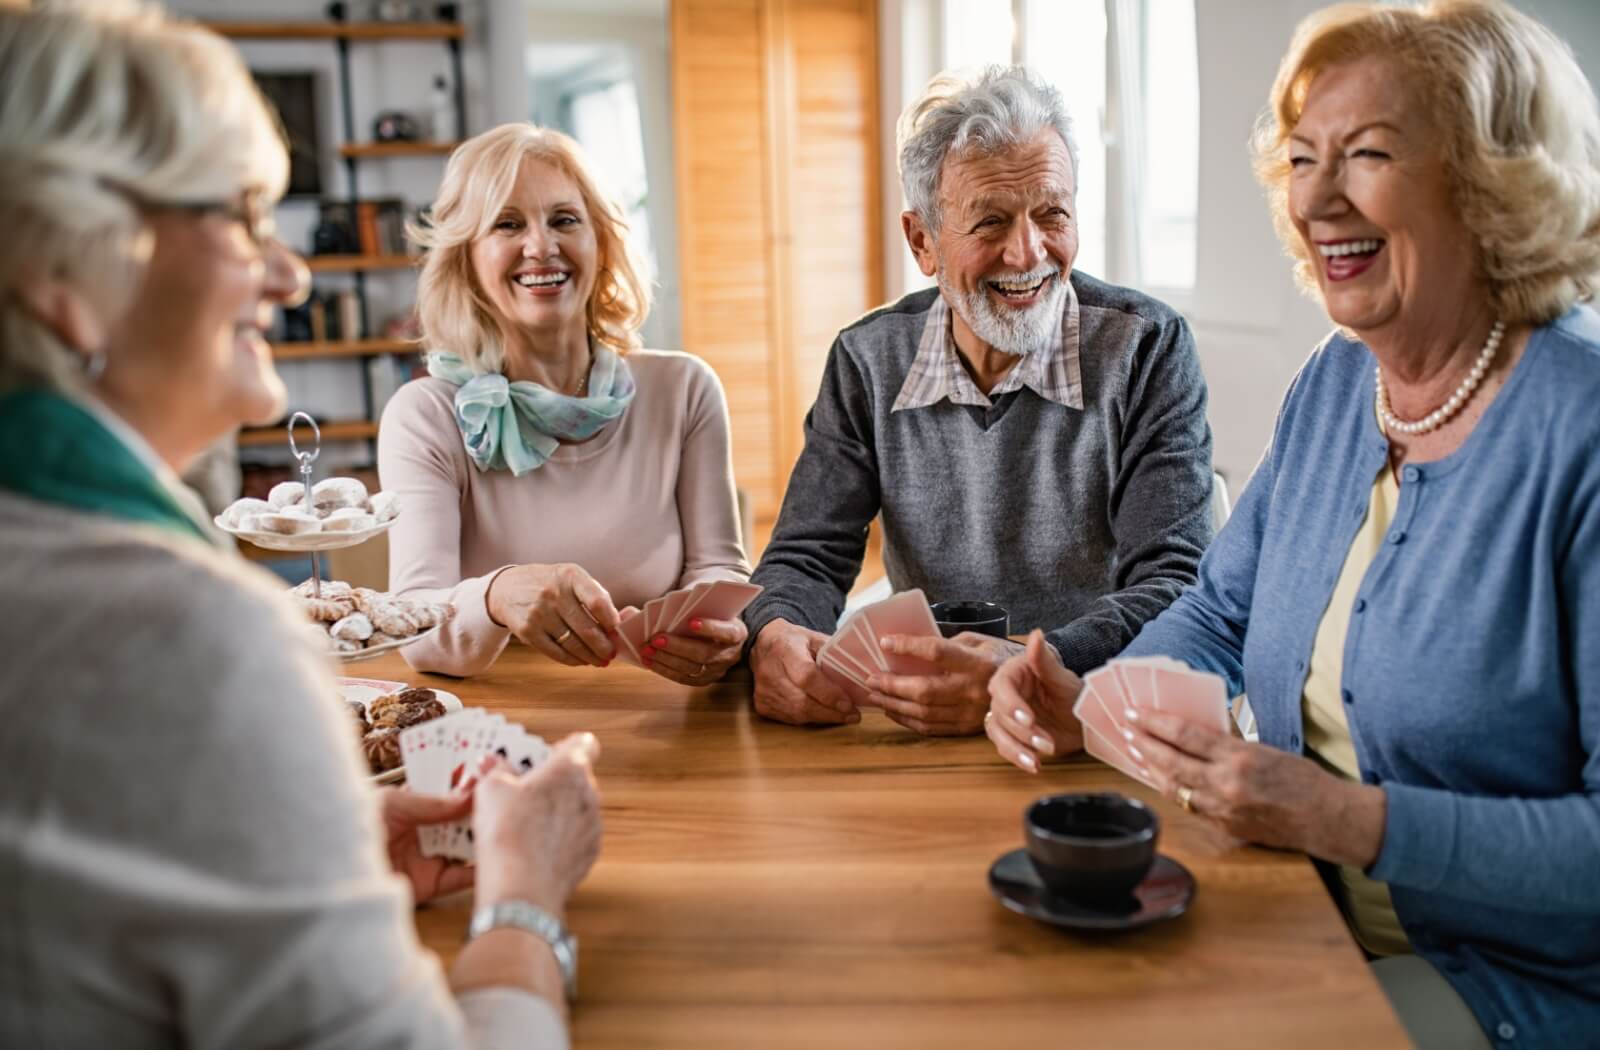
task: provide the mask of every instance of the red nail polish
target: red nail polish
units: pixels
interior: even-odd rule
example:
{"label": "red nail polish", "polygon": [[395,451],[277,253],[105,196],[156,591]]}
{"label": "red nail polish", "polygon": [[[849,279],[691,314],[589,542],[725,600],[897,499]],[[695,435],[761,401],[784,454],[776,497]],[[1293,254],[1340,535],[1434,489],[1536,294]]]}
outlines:
{"label": "red nail polish", "polygon": [[658,635],[653,641],[654,646],[658,648],[664,648],[667,644],[667,639],[665,635]]}
{"label": "red nail polish", "polygon": [[693,630],[698,631],[703,628],[703,621],[698,618],[690,620],[689,626]]}
{"label": "red nail polish", "polygon": [[647,659],[653,656],[655,651],[651,646],[647,644],[640,649],[641,657]]}

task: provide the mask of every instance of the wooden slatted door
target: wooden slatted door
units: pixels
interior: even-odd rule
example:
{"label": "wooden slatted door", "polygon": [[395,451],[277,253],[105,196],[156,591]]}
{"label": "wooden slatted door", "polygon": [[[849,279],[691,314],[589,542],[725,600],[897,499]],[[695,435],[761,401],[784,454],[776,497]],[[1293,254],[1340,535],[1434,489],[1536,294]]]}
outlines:
{"label": "wooden slatted door", "polygon": [[880,302],[882,283],[879,225],[876,0],[674,0],[671,17],[684,347],[710,362],[727,390],[734,435],[734,473],[762,518],[775,512],[802,439],[801,422],[814,397],[834,332]]}

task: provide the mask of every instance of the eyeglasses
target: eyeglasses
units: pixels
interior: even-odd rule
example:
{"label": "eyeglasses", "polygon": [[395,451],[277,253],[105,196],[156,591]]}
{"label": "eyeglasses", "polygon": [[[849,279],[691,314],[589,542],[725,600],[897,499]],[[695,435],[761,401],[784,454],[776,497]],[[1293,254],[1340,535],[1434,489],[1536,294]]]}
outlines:
{"label": "eyeglasses", "polygon": [[230,199],[197,201],[163,200],[152,198],[128,185],[102,177],[101,184],[124,196],[142,210],[179,212],[201,216],[217,215],[238,223],[257,246],[264,247],[276,238],[277,231],[273,206],[263,191],[256,189],[245,190],[238,196]]}

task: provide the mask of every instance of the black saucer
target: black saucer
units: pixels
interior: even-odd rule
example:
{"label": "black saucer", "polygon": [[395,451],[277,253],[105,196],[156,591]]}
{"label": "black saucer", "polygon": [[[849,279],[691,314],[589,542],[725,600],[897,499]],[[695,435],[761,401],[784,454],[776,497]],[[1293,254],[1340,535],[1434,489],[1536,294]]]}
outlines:
{"label": "black saucer", "polygon": [[1053,894],[1044,886],[1028,857],[1026,850],[1019,848],[1002,855],[990,869],[988,879],[991,892],[1009,910],[1052,925],[1081,930],[1118,931],[1134,929],[1183,914],[1193,900],[1196,889],[1195,878],[1182,864],[1164,855],[1158,855],[1150,871],[1122,906],[1081,901]]}

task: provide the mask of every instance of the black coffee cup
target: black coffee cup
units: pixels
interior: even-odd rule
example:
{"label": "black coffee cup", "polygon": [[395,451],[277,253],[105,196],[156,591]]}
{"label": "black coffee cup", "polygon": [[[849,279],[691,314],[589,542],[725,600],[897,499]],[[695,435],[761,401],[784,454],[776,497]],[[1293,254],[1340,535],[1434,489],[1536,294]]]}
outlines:
{"label": "black coffee cup", "polygon": [[1024,825],[1028,856],[1038,875],[1053,894],[1086,901],[1124,901],[1148,873],[1155,860],[1160,824],[1157,814],[1142,802],[1114,793],[1078,793],[1042,797],[1030,805],[1025,814]]}
{"label": "black coffee cup", "polygon": [[942,637],[951,638],[963,632],[972,632],[1004,639],[1009,635],[1009,612],[1002,606],[991,602],[977,601],[947,601],[934,603],[930,608]]}

